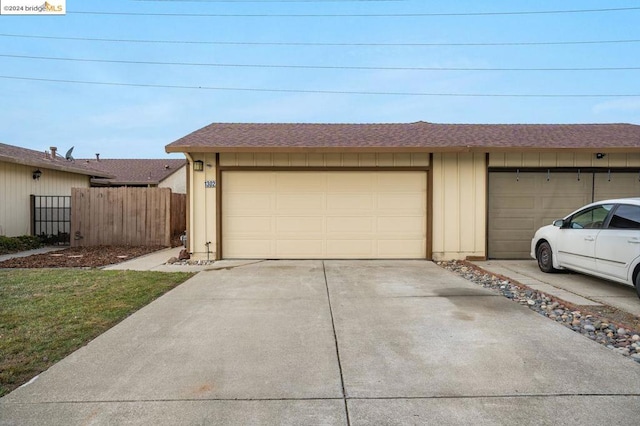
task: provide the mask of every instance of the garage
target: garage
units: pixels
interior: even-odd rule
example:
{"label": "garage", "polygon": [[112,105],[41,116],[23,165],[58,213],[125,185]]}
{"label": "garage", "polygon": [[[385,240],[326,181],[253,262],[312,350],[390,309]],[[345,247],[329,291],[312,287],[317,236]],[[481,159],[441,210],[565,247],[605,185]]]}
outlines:
{"label": "garage", "polygon": [[621,170],[556,170],[548,169],[523,172],[516,170],[494,170],[489,172],[488,227],[488,257],[496,259],[522,259],[530,257],[530,242],[533,235],[538,228],[566,215],[576,209],[591,202],[610,198],[631,197],[640,196],[640,173]]}
{"label": "garage", "polygon": [[223,258],[249,258],[380,259],[390,258],[423,259],[427,257],[427,173],[423,171],[259,171],[235,170],[221,172],[221,253]]}

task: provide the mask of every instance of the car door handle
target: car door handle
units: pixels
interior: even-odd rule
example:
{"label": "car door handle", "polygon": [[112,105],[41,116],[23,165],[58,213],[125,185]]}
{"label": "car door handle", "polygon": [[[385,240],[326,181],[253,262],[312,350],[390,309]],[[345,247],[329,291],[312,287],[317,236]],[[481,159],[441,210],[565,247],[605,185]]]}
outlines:
{"label": "car door handle", "polygon": [[596,239],[592,236],[588,236],[583,238],[585,239],[583,240],[591,242],[595,240]]}
{"label": "car door handle", "polygon": [[632,238],[628,240],[628,243],[636,244],[640,244],[640,239],[636,238]]}

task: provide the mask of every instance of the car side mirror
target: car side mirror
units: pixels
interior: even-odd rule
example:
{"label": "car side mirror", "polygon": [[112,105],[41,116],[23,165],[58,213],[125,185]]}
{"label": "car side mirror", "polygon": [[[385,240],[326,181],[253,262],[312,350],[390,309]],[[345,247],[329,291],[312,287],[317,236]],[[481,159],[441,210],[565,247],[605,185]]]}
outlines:
{"label": "car side mirror", "polygon": [[553,226],[562,228],[563,227],[565,223],[564,224],[564,219],[560,219],[553,221]]}

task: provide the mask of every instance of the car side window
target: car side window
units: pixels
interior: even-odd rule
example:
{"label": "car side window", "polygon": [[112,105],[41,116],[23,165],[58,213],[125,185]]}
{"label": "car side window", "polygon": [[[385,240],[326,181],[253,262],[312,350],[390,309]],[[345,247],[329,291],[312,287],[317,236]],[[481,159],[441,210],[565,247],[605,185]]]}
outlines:
{"label": "car side window", "polygon": [[572,229],[597,229],[602,228],[603,224],[613,205],[606,204],[592,207],[577,213],[570,220],[568,227]]}
{"label": "car side window", "polygon": [[608,228],[611,229],[640,229],[640,206],[628,205],[620,205],[615,211],[609,223]]}

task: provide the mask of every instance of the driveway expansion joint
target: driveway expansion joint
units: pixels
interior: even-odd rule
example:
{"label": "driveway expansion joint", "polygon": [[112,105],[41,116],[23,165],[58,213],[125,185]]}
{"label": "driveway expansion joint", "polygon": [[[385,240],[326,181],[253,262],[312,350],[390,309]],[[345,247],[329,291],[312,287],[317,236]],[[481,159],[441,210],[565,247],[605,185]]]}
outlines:
{"label": "driveway expansion joint", "polygon": [[337,360],[339,369],[342,393],[343,397],[346,420],[347,420],[347,426],[350,426],[350,419],[347,401],[347,397],[344,380],[342,364],[340,359],[340,355],[338,342],[333,311],[331,303],[331,300],[326,271],[325,263],[326,262],[322,261],[323,274],[327,297],[327,299],[331,321],[333,334]]}

